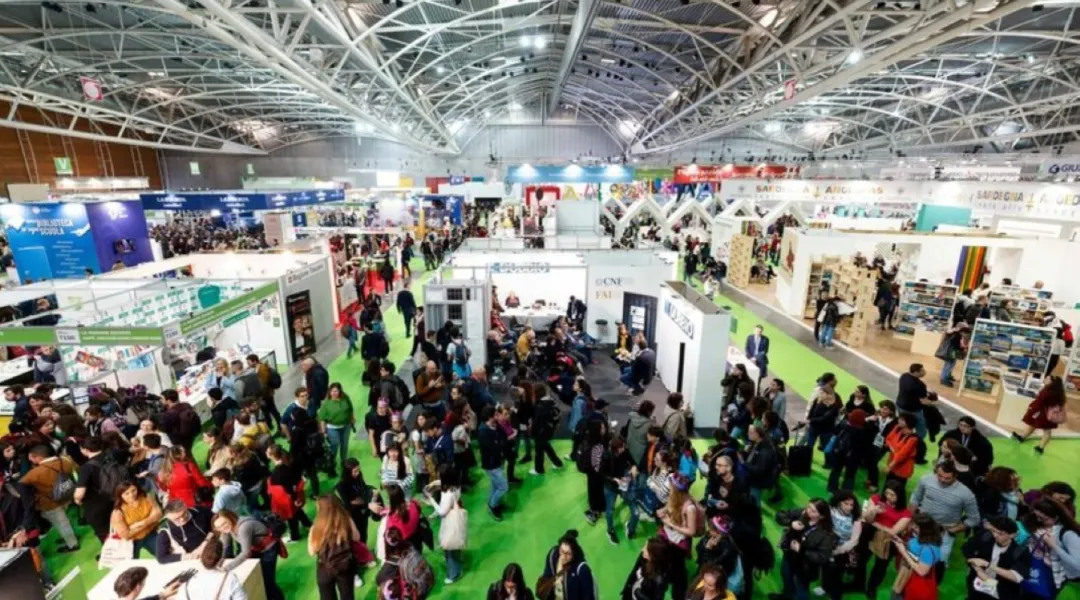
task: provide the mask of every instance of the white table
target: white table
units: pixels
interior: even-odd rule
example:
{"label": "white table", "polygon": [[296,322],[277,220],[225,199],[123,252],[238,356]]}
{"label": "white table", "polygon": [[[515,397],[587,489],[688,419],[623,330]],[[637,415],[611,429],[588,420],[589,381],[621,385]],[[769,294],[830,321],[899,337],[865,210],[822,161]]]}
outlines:
{"label": "white table", "polygon": [[23,356],[0,363],[0,383],[7,382],[32,372],[33,367],[29,366],[27,357]]}
{"label": "white table", "polygon": [[[203,570],[199,561],[184,561],[166,564],[160,564],[153,560],[129,560],[116,566],[96,585],[87,593],[87,600],[115,600],[116,596],[113,590],[117,577],[126,570],[133,567],[145,567],[148,571],[148,577],[140,597],[157,595],[167,583],[184,571],[190,569]],[[232,571],[239,579],[244,588],[249,600],[266,600],[265,588],[258,559],[249,559]],[[178,598],[184,599],[184,589],[182,585]],[[204,597],[196,600],[209,600]]]}
{"label": "white table", "polygon": [[538,309],[520,307],[518,308],[507,308],[500,316],[507,323],[512,318],[516,319],[521,322],[531,325],[535,330],[546,329],[556,320],[560,317],[565,315],[565,312],[559,309],[549,307]]}

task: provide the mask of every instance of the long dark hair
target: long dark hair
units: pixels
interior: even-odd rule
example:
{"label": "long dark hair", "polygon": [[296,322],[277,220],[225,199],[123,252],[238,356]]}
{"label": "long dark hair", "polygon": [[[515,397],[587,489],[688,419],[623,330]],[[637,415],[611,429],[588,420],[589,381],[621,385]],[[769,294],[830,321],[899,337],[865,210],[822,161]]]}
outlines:
{"label": "long dark hair", "polygon": [[406,457],[400,445],[396,442],[390,444],[387,448],[386,455],[388,459],[390,450],[396,450],[398,454],[397,465],[397,478],[403,480],[407,477],[406,464]]}
{"label": "long dark hair", "polygon": [[[355,483],[361,486],[366,486],[366,482],[358,459],[349,457],[345,462],[342,477],[343,481],[350,484]],[[354,470],[360,474],[355,477],[353,475]]]}
{"label": "long dark hair", "polygon": [[558,556],[559,549],[558,547],[564,544],[571,548],[573,559],[573,563],[579,563],[584,561],[584,553],[578,541],[578,531],[574,529],[566,531],[559,540],[555,549],[556,557]]}
{"label": "long dark hair", "polygon": [[1028,531],[1032,532],[1043,527],[1043,525],[1040,521],[1035,513],[1038,512],[1052,519],[1058,524],[1062,525],[1063,530],[1068,530],[1080,535],[1080,524],[1071,516],[1066,508],[1060,503],[1048,497],[1043,497],[1032,504],[1030,512],[1024,517],[1024,524]]}
{"label": "long dark hair", "polygon": [[916,513],[912,519],[912,524],[918,528],[918,540],[920,544],[927,545],[941,545],[943,539],[941,526],[931,517],[925,513]]}
{"label": "long dark hair", "polygon": [[1051,375],[1046,388],[1047,395],[1045,401],[1046,404],[1052,406],[1064,406],[1066,399],[1065,392],[1062,380],[1059,376]]}
{"label": "long dark hair", "polygon": [[669,544],[663,539],[656,535],[648,540],[645,546],[649,556],[649,560],[645,561],[644,570],[645,579],[652,579],[659,575],[663,575],[669,572],[669,553],[668,548]]}
{"label": "long dark hair", "polygon": [[523,599],[531,596],[525,583],[522,567],[517,563],[509,563],[505,568],[499,581],[496,595],[499,600],[505,600],[509,597],[506,592],[504,582],[512,582],[515,586],[517,598]]}
{"label": "long dark hair", "polygon": [[831,514],[831,509],[827,501],[821,498],[812,498],[808,504],[813,505],[819,516],[818,527],[826,531],[831,532],[833,531],[833,524]]}
{"label": "long dark hair", "polygon": [[404,491],[399,485],[392,484],[387,487],[387,495],[390,512],[397,512],[399,517],[404,523],[408,523],[409,519],[408,507],[409,503],[406,498]]}

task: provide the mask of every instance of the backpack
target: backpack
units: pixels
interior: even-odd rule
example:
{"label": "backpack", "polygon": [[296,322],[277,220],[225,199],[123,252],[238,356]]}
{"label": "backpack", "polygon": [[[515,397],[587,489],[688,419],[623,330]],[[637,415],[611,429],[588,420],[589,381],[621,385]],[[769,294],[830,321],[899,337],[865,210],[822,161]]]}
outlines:
{"label": "backpack", "polygon": [[71,502],[74,498],[76,486],[75,482],[71,475],[63,472],[63,466],[61,462],[61,467],[58,469],[54,469],[57,473],[57,477],[53,485],[50,495],[50,499],[59,504],[66,504]]}
{"label": "backpack", "polygon": [[127,467],[112,458],[102,459],[100,466],[100,472],[98,483],[97,492],[107,498],[112,499],[116,489],[122,482],[129,478],[129,473]]}
{"label": "backpack", "polygon": [[775,567],[775,550],[771,542],[763,536],[758,538],[750,552],[747,556],[749,563],[749,568],[754,572],[758,574],[764,574],[769,572]]}
{"label": "backpack", "polygon": [[455,344],[455,363],[461,366],[465,366],[468,362],[469,357],[468,355],[468,351],[463,342],[461,343]]}
{"label": "backpack", "polygon": [[276,390],[281,388],[282,383],[282,379],[280,374],[275,368],[270,368],[270,374],[268,380],[268,387],[272,390]]}
{"label": "backpack", "polygon": [[191,405],[185,403],[183,408],[178,416],[178,430],[185,439],[195,439],[201,431],[202,423],[201,419]]}
{"label": "backpack", "polygon": [[692,503],[696,512],[696,522],[695,531],[693,537],[700,537],[705,535],[707,526],[706,525],[707,521],[708,521],[705,510],[702,504],[697,501],[691,500]]}
{"label": "backpack", "polygon": [[327,576],[335,579],[339,576],[351,572],[355,565],[355,555],[351,543],[346,542],[342,544],[335,544],[327,543],[318,554],[318,568]]}
{"label": "backpack", "polygon": [[434,585],[434,573],[432,568],[419,551],[412,549],[400,559],[397,565],[399,578],[405,586],[406,597],[417,598],[425,598],[431,591]]}
{"label": "backpack", "polygon": [[1071,327],[1067,322],[1062,321],[1062,338],[1065,343],[1066,348],[1072,348],[1074,341],[1074,335]]}

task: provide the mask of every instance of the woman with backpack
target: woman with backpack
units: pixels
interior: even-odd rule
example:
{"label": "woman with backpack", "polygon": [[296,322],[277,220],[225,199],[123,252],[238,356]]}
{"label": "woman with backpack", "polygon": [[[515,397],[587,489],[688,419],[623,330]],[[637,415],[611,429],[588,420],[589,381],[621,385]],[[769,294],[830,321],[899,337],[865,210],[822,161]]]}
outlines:
{"label": "woman with backpack", "polygon": [[251,450],[240,444],[234,444],[229,447],[230,457],[228,468],[231,470],[234,480],[240,483],[248,502],[249,510],[254,511],[260,510],[264,507],[265,481],[268,475],[267,467]]}
{"label": "woman with backpack", "polygon": [[316,579],[320,600],[353,600],[355,595],[354,588],[364,585],[358,573],[360,567],[354,546],[363,545],[364,541],[344,506],[339,499],[329,495],[319,497],[316,504],[316,516],[309,533],[308,542],[308,553],[317,559]]}
{"label": "woman with backpack", "polygon": [[703,535],[705,527],[705,516],[703,508],[691,499],[689,492],[691,481],[681,473],[674,473],[671,477],[671,488],[667,504],[656,513],[661,523],[660,536],[667,541],[671,549],[670,560],[672,594],[674,598],[685,598],[687,593],[688,579],[685,562],[690,556],[693,537]]}
{"label": "woman with backpack", "polygon": [[536,595],[539,600],[599,600],[596,583],[583,551],[577,540],[579,533],[575,530],[568,530],[559,540],[558,544],[548,552],[543,573],[536,586]]}
{"label": "woman with backpack", "polygon": [[278,558],[287,555],[280,541],[264,522],[248,516],[241,517],[227,510],[222,510],[213,517],[212,526],[227,550],[235,540],[239,548],[233,552],[233,558],[222,567],[227,570],[236,569],[248,559],[259,559],[267,600],[285,600],[285,596],[276,581]]}
{"label": "woman with backpack", "polygon": [[439,533],[439,544],[444,554],[447,572],[444,584],[449,586],[462,577],[462,554],[467,542],[468,515],[461,503],[461,489],[452,465],[444,464],[439,467],[439,479],[441,486],[441,495],[438,502],[426,489],[424,493],[426,501],[435,509],[436,514],[442,521]]}
{"label": "woman with backpack", "polygon": [[312,527],[312,523],[303,509],[305,503],[304,480],[301,469],[293,465],[289,456],[281,447],[275,444],[267,449],[266,454],[271,466],[271,470],[267,485],[271,512],[288,524],[291,538],[283,541],[300,540],[300,526]]}
{"label": "woman with backpack", "polygon": [[434,585],[434,572],[430,565],[416,547],[404,540],[400,531],[394,527],[386,530],[384,541],[386,552],[386,562],[380,570],[376,579],[379,600],[426,600]]}
{"label": "woman with backpack", "polygon": [[820,346],[824,348],[833,348],[833,338],[838,324],[841,318],[839,311],[839,305],[840,299],[837,297],[828,297],[823,303],[822,307],[818,311],[816,320],[820,325],[820,333],[817,339]]}
{"label": "woman with backpack", "polygon": [[1035,447],[1035,451],[1042,454],[1050,441],[1053,430],[1067,421],[1066,400],[1062,379],[1055,375],[1051,375],[1046,378],[1044,386],[1030,404],[1022,419],[1025,425],[1025,430],[1021,433],[1012,432],[1012,437],[1018,442],[1022,443],[1037,429],[1042,430],[1042,438],[1039,444]]}
{"label": "woman with backpack", "polygon": [[1070,514],[1064,505],[1048,497],[1043,497],[1030,506],[1030,511],[1024,520],[1025,527],[1031,534],[1026,543],[1031,554],[1030,572],[1023,574],[1027,580],[1023,584],[1024,593],[1023,600],[1038,600],[1057,597],[1065,585],[1080,578],[1080,526]]}
{"label": "woman with backpack", "polygon": [[768,594],[769,600],[805,599],[809,597],[811,584],[818,579],[822,567],[829,562],[836,544],[836,537],[833,531],[830,507],[826,501],[820,498],[815,498],[810,500],[805,510],[796,509],[780,512],[776,516],[777,523],[787,528],[780,542],[780,549],[784,552],[781,564],[781,573],[783,584],[783,592]]}

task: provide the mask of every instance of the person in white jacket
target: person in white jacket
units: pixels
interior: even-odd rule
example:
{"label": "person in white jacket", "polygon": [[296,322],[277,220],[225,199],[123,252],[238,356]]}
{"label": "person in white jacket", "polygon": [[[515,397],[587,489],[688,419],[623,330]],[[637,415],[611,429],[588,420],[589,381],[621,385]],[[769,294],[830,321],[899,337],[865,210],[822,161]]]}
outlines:
{"label": "person in white jacket", "polygon": [[202,568],[185,586],[184,590],[178,595],[179,600],[248,600],[247,594],[235,573],[220,569],[224,556],[224,546],[217,538],[210,538],[206,543],[200,558]]}

